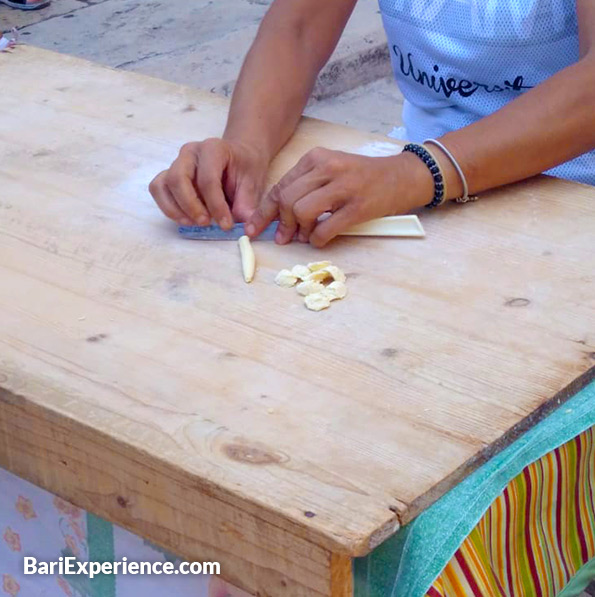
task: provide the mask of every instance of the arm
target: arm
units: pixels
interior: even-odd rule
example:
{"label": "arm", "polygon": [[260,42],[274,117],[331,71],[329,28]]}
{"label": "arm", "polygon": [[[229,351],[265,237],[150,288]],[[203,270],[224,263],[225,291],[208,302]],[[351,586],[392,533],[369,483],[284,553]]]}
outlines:
{"label": "arm", "polygon": [[[513,101],[497,112],[467,127],[444,135],[441,140],[457,159],[467,178],[471,193],[476,193],[530,177],[595,148],[595,3],[591,0],[576,0],[580,33],[580,60]],[[317,246],[322,246],[348,227],[373,218],[405,212],[428,203],[433,195],[432,179],[424,164],[410,153],[386,158],[372,158],[318,149],[309,153],[273,189],[250,220],[256,235],[279,213],[281,223],[277,238],[280,243],[289,243],[297,232],[301,241],[308,240]],[[449,199],[460,196],[463,189],[458,174],[448,159],[438,148],[432,147],[438,158],[446,179]],[[334,214],[319,225],[317,218],[327,210]]]}
{"label": "arm", "polygon": [[318,74],[329,58],[337,43],[357,0],[276,0],[263,20],[256,39],[246,58],[234,92],[224,138],[243,142],[257,148],[270,161],[293,134],[315,83]]}
{"label": "arm", "polygon": [[[531,177],[595,148],[595,3],[591,0],[577,0],[577,9],[580,32],[580,60],[516,99],[497,112],[467,127],[444,135],[441,140],[455,156],[466,175],[471,193],[476,193]],[[448,160],[443,155],[440,164],[445,169],[450,198],[460,196],[462,189],[459,178]]]}
{"label": "arm", "polygon": [[334,49],[357,0],[275,0],[264,19],[243,66],[233,96],[227,125],[223,138],[190,143],[183,146],[178,157],[169,169],[159,174],[150,185],[150,192],[165,215],[183,225],[207,225],[213,217],[222,228],[230,228],[234,219],[245,220],[252,214],[260,198],[269,163],[293,133],[315,82],[318,73]]}

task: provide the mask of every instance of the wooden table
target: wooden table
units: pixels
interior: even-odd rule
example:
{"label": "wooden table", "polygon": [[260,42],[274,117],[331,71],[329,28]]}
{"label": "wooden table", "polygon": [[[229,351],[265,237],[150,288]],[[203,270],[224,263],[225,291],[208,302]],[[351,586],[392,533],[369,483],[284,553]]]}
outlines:
{"label": "wooden table", "polygon": [[[253,285],[243,283],[236,243],[180,241],[175,227],[161,216],[146,190],[151,177],[171,163],[181,143],[222,133],[228,102],[211,94],[28,47],[0,55],[0,72],[7,85],[0,116],[0,466],[188,558],[220,561],[224,578],[253,593],[278,596],[351,595],[351,559],[369,552],[465,476],[593,378],[595,355],[594,271],[595,189],[545,177],[486,195],[480,202],[421,213],[426,240],[344,238],[321,252],[299,244],[279,248],[268,241],[255,244],[259,270]],[[349,297],[322,314],[307,311],[295,293],[272,283],[278,269],[322,258],[330,259],[348,272]],[[389,139],[307,119],[271,169],[273,182],[308,149],[318,145],[367,154],[397,153],[400,147]]]}

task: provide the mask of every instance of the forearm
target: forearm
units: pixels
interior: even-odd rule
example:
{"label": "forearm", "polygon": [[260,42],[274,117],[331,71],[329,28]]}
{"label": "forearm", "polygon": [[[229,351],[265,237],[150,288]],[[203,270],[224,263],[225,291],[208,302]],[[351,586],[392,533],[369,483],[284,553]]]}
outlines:
{"label": "forearm", "polygon": [[[476,193],[531,177],[595,148],[595,58],[591,53],[575,64],[565,69],[507,105],[497,112],[465,128],[447,134],[440,139],[457,158],[468,180],[470,193]],[[444,155],[438,150],[441,163],[446,169],[448,199],[461,195],[462,189],[458,175]]]}
{"label": "forearm", "polygon": [[232,99],[228,121],[224,137],[251,145],[261,152],[270,161],[294,132],[319,73],[335,47],[356,0],[330,0],[323,9],[307,1],[278,1],[274,3],[263,21],[256,39],[243,65]]}
{"label": "forearm", "polygon": [[233,95],[228,121],[224,137],[246,143],[256,148],[266,156],[267,160],[271,160],[292,134],[296,127],[314,83],[317,73],[316,66],[306,58],[302,42],[293,34],[283,39],[280,30],[264,34],[262,38],[256,40],[246,59]]}

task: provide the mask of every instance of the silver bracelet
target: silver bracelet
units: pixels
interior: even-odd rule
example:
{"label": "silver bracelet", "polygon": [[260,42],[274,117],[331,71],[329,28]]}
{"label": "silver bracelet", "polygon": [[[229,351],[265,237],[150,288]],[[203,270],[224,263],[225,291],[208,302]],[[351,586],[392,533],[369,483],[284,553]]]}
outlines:
{"label": "silver bracelet", "polygon": [[441,142],[434,139],[427,139],[422,143],[427,144],[433,144],[440,148],[446,155],[449,159],[456,170],[461,180],[463,188],[463,194],[461,197],[454,199],[455,202],[460,203],[465,203],[479,200],[477,195],[470,196],[467,181],[462,169],[453,155]]}

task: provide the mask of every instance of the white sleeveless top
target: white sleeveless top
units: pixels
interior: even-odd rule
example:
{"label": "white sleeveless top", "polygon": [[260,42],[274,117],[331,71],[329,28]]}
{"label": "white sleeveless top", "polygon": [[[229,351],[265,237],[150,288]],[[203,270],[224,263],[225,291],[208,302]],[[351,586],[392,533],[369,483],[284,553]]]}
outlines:
{"label": "white sleeveless top", "polygon": [[[494,112],[523,93],[579,59],[578,30],[575,0],[378,0],[388,40],[395,77],[405,98],[403,118],[406,127],[405,138],[418,143],[427,138],[434,138],[468,125],[481,118]],[[595,185],[595,149],[547,172],[556,176]]]}

